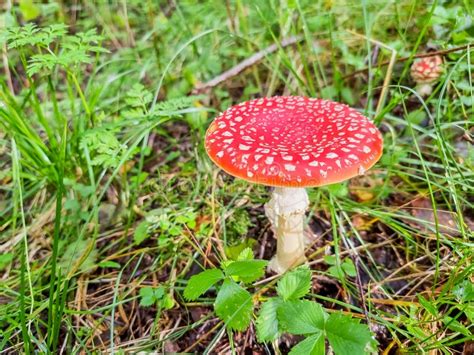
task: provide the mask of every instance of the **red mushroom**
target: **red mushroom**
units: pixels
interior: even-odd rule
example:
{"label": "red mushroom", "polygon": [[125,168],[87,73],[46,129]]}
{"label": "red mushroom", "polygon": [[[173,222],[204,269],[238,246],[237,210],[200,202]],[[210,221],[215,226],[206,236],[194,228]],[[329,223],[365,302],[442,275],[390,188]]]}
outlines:
{"label": "red mushroom", "polygon": [[426,96],[431,94],[432,90],[432,84],[438,80],[441,75],[443,71],[443,61],[441,56],[438,55],[434,56],[422,58],[415,60],[411,67],[411,75],[413,79],[417,84],[416,91],[422,96]]}
{"label": "red mushroom", "polygon": [[305,187],[315,187],[340,182],[363,173],[375,164],[381,155],[383,144],[381,134],[371,121],[352,108],[332,101],[293,96],[283,97],[258,98],[230,108],[217,117],[208,128],[205,140],[206,151],[214,163],[231,175],[251,182],[275,187],[271,200],[265,206],[266,214],[270,220],[277,238],[277,254],[270,264],[270,269],[279,273],[305,261],[304,246],[304,215],[308,205],[308,198]]}

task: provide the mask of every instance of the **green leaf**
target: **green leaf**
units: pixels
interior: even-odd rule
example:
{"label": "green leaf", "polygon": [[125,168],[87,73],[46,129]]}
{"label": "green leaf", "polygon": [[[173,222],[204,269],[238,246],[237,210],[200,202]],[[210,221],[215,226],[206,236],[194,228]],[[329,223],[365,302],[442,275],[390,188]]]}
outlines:
{"label": "green leaf", "polygon": [[257,337],[260,342],[269,342],[277,339],[279,334],[278,327],[277,311],[278,307],[282,304],[282,300],[278,298],[272,298],[262,304],[259,314],[256,320],[256,325]]}
{"label": "green leaf", "polygon": [[115,268],[120,269],[121,267],[122,266],[118,263],[113,261],[104,261],[97,264],[102,268]]}
{"label": "green leaf", "polygon": [[328,268],[327,273],[339,280],[343,280],[344,278],[344,274],[343,269],[339,266],[335,265]]}
{"label": "green leaf", "polygon": [[152,93],[146,90],[143,85],[137,83],[132,86],[131,90],[127,92],[127,96],[125,100],[127,105],[134,107],[142,107],[144,108],[152,101],[153,97]]}
{"label": "green leaf", "polygon": [[191,277],[184,291],[184,297],[188,300],[194,300],[204,293],[218,281],[224,278],[224,276],[221,270],[214,268],[212,269],[206,270],[198,274]]}
{"label": "green leaf", "polygon": [[346,258],[341,266],[346,275],[350,277],[355,277],[357,276],[357,272],[354,264],[352,260],[348,258]]}
{"label": "green leaf", "polygon": [[325,255],[323,258],[326,263],[330,265],[336,265],[336,256],[334,255]]}
{"label": "green leaf", "polygon": [[62,273],[65,275],[72,270],[76,269],[82,272],[86,272],[92,269],[96,266],[96,261],[98,257],[98,251],[93,240],[78,239],[74,241],[69,241],[63,240],[60,245],[61,255],[58,262]]}
{"label": "green leaf", "polygon": [[314,335],[308,337],[293,347],[289,353],[289,355],[325,355],[325,340],[322,332],[318,334]]}
{"label": "green leaf", "polygon": [[237,258],[238,261],[247,260],[253,260],[254,258],[253,252],[251,248],[247,247],[241,251]]}
{"label": "green leaf", "polygon": [[299,335],[318,333],[324,331],[324,326],[326,314],[320,304],[306,300],[295,300],[291,301],[288,301],[280,305],[277,310],[277,314],[281,329],[292,334]]}
{"label": "green leaf", "polygon": [[311,270],[306,266],[301,266],[284,275],[278,283],[277,288],[277,293],[285,300],[293,300],[298,299],[305,296],[309,291],[311,287]]}
{"label": "green leaf", "polygon": [[438,312],[435,305],[430,302],[429,300],[425,299],[422,295],[418,295],[418,299],[420,303],[428,312],[434,316],[438,316]]}
{"label": "green leaf", "polygon": [[474,323],[474,304],[468,304],[466,308],[465,307],[464,312],[470,323]]}
{"label": "green leaf", "polygon": [[446,327],[455,332],[457,332],[469,337],[470,336],[472,335],[471,331],[458,321],[455,319],[449,316],[444,316],[442,320]]}
{"label": "green leaf", "polygon": [[332,184],[327,186],[327,188],[331,194],[332,194],[337,197],[344,197],[348,195],[349,194],[349,190],[347,186],[347,183],[335,183],[337,184]]}
{"label": "green leaf", "polygon": [[228,328],[239,331],[245,330],[249,325],[252,318],[253,306],[251,294],[233,281],[226,279],[219,291],[214,305],[216,313],[219,317],[219,318],[225,322]]}
{"label": "green leaf", "polygon": [[145,288],[141,288],[139,294],[141,298],[140,301],[140,305],[144,307],[148,307],[154,304],[156,300],[155,300],[153,288],[151,287],[143,287]]}
{"label": "green leaf", "polygon": [[148,287],[141,288],[139,293],[141,298],[140,303],[140,305],[144,307],[148,307],[152,305],[158,301],[162,299],[165,294],[165,290],[163,286],[160,286],[156,288]]}
{"label": "green leaf", "polygon": [[235,261],[230,263],[225,269],[226,274],[230,276],[234,276],[239,278],[242,282],[248,283],[252,282],[258,279],[263,276],[265,272],[265,268],[268,262],[264,260],[242,260],[240,261]]}
{"label": "green leaf", "polygon": [[236,245],[232,246],[226,246],[225,248],[225,252],[227,256],[230,260],[242,260],[240,259],[239,258],[240,254],[246,249],[252,249],[257,242],[255,239],[249,238],[247,238],[243,240],[243,241]]}
{"label": "green leaf", "polygon": [[332,313],[326,321],[326,333],[330,344],[336,354],[341,355],[365,354],[371,351],[376,343],[367,325],[358,323],[360,322],[352,318],[341,313]]}
{"label": "green leaf", "polygon": [[406,115],[406,120],[412,123],[413,124],[418,124],[422,123],[423,120],[426,119],[426,114],[424,111],[420,111],[419,110],[415,111],[412,111]]}
{"label": "green leaf", "polygon": [[173,308],[175,304],[175,300],[168,294],[165,294],[162,299],[161,303],[161,307],[165,309],[171,309]]}
{"label": "green leaf", "polygon": [[0,255],[0,270],[2,270],[12,262],[13,258],[13,253],[5,253]]}
{"label": "green leaf", "polygon": [[36,18],[40,15],[40,10],[36,4],[32,1],[34,0],[20,0],[19,3],[20,10],[25,20],[28,21],[34,20]]}
{"label": "green leaf", "polygon": [[460,302],[467,302],[474,301],[474,285],[469,279],[465,279],[454,287],[452,292],[456,297],[456,299]]}
{"label": "green leaf", "polygon": [[[99,165],[104,168],[113,168],[119,165],[127,146],[119,142],[114,131],[109,130],[102,128],[95,129],[91,129],[85,132],[80,141],[80,149],[89,150],[92,158],[92,165],[96,166]],[[78,54],[70,54],[76,58]],[[33,59],[41,60],[41,58],[34,57]],[[49,66],[48,62],[41,63]],[[41,68],[36,69],[41,71]]]}
{"label": "green leaf", "polygon": [[146,221],[142,221],[136,228],[134,232],[133,238],[135,243],[138,244],[139,244],[149,237],[148,232],[149,223]]}

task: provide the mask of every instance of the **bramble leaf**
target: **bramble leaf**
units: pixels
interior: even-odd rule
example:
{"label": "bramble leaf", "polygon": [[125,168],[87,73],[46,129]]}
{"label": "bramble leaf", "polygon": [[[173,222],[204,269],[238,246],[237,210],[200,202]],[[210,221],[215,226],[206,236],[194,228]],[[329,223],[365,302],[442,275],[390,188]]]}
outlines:
{"label": "bramble leaf", "polygon": [[237,258],[238,261],[249,260],[253,260],[254,258],[253,252],[251,248],[249,247],[245,247],[240,253]]}
{"label": "bramble leaf", "polygon": [[230,276],[235,276],[239,278],[242,282],[248,283],[252,282],[258,279],[263,276],[265,272],[265,268],[268,262],[264,260],[238,260],[230,263],[225,269],[226,274]]}
{"label": "bramble leaf", "polygon": [[257,337],[260,342],[269,342],[277,339],[279,335],[277,313],[277,309],[282,303],[281,299],[277,298],[272,298],[262,304],[259,314],[256,321],[256,325]]}
{"label": "bramble leaf", "polygon": [[326,333],[330,344],[336,354],[343,355],[364,354],[370,352],[376,343],[367,325],[358,323],[360,322],[341,313],[332,313],[326,321]]}
{"label": "bramble leaf", "polygon": [[284,275],[278,283],[277,288],[277,293],[285,300],[295,300],[300,298],[306,295],[309,291],[311,287],[311,270],[306,266],[301,266]]}
{"label": "bramble leaf", "polygon": [[191,277],[184,291],[184,297],[188,300],[194,300],[204,293],[218,281],[224,278],[224,276],[221,270],[215,268],[209,269]]}
{"label": "bramble leaf", "polygon": [[324,326],[326,314],[320,304],[306,300],[295,300],[291,301],[288,301],[279,306],[277,310],[277,314],[281,329],[292,334],[299,335],[319,333],[324,331]]}
{"label": "bramble leaf", "polygon": [[289,355],[325,355],[325,339],[322,332],[318,334],[312,335],[308,337],[293,347],[289,353]]}
{"label": "bramble leaf", "polygon": [[215,310],[217,315],[225,322],[227,327],[234,330],[241,331],[245,330],[249,325],[252,317],[253,307],[252,298],[251,294],[233,281],[229,280],[225,280],[221,288],[218,293],[215,303]]}

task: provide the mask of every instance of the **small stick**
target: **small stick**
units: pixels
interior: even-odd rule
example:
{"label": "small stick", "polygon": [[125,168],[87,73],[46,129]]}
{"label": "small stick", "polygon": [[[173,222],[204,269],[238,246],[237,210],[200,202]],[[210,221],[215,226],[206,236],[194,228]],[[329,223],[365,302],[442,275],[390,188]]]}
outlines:
{"label": "small stick", "polygon": [[363,312],[368,325],[370,326],[371,324],[368,314],[368,311],[365,298],[364,291],[361,278],[360,275],[360,257],[352,255],[351,254],[351,259],[355,259],[356,277],[355,279],[358,290],[359,291],[360,299],[362,306]]}
{"label": "small stick", "polygon": [[198,84],[194,90],[194,92],[201,92],[207,89],[214,87],[227,80],[237,75],[246,69],[252,66],[263,59],[266,56],[276,51],[281,47],[282,48],[292,45],[302,40],[303,40],[303,36],[291,36],[291,37],[283,39],[279,45],[273,44],[266,48],[256,53],[238,64],[230,69],[219,75],[213,79],[205,83]]}

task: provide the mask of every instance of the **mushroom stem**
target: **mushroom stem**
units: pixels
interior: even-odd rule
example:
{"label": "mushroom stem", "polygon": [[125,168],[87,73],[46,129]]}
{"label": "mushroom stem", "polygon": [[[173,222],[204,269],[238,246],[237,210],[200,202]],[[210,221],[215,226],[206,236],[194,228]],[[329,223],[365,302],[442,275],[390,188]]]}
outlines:
{"label": "mushroom stem", "polygon": [[307,192],[304,188],[277,188],[273,191],[271,200],[265,206],[265,213],[271,222],[274,233],[277,239],[277,254],[272,259],[269,265],[269,269],[277,273],[282,273],[294,266],[301,264],[306,260],[304,252],[305,250],[304,223],[305,212],[309,203]]}
{"label": "mushroom stem", "polygon": [[416,88],[416,92],[421,96],[427,96],[431,94],[433,89],[431,84],[429,83],[419,83]]}

